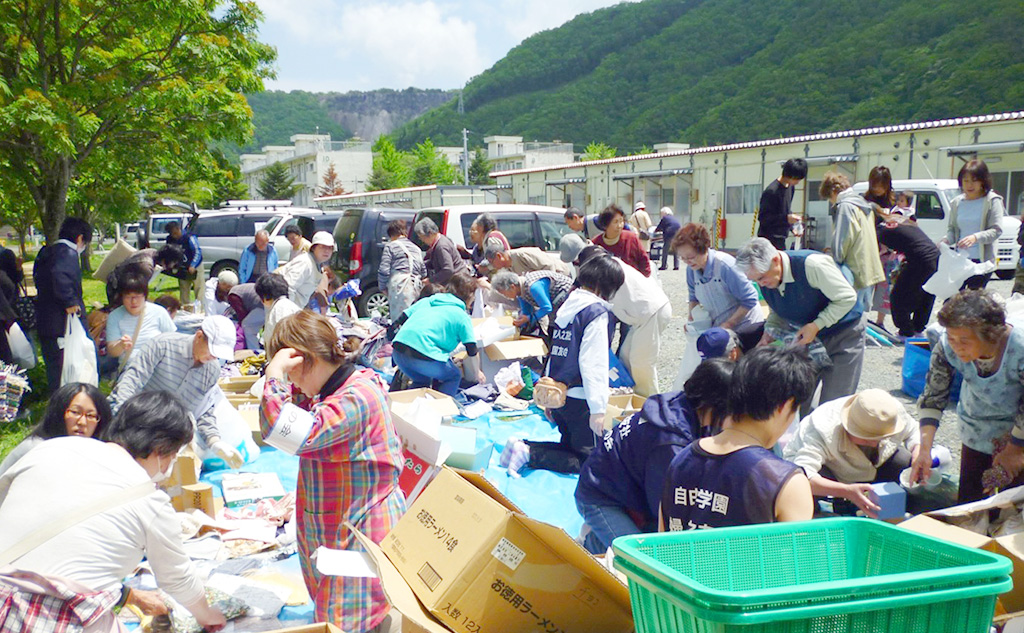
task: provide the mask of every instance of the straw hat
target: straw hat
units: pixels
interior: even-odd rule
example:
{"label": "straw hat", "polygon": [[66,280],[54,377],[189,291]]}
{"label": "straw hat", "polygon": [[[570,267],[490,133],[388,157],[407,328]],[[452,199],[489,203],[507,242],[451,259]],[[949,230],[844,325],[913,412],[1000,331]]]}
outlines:
{"label": "straw hat", "polygon": [[841,424],[850,435],[865,440],[879,440],[902,432],[906,425],[906,417],[900,415],[901,405],[892,395],[880,389],[867,389],[849,398],[840,411]]}

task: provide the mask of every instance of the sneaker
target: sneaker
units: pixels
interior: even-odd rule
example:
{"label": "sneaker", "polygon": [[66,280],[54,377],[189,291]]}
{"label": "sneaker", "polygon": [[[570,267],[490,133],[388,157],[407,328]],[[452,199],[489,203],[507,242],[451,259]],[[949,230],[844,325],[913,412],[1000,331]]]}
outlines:
{"label": "sneaker", "polygon": [[517,440],[511,447],[509,451],[510,456],[507,466],[507,470],[509,475],[516,478],[520,477],[518,471],[529,463],[530,453],[529,446],[521,440]]}

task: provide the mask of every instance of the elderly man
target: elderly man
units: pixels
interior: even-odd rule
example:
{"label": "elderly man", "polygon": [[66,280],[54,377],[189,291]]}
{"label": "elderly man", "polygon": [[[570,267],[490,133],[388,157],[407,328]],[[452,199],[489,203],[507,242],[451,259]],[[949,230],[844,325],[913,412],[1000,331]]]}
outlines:
{"label": "elderly man", "polygon": [[300,254],[308,253],[312,245],[310,241],[305,238],[297,225],[293,224],[286,227],[284,231],[285,236],[291,247],[291,252],[290,259],[296,259]]}
{"label": "elderly man", "polygon": [[589,239],[603,233],[596,225],[596,216],[585,216],[582,211],[575,207],[569,207],[564,213],[565,224],[573,231],[580,235],[585,239]]}
{"label": "elderly man", "polygon": [[524,247],[507,250],[503,244],[493,243],[488,243],[484,250],[484,256],[495,270],[509,269],[514,273],[521,276],[531,272],[547,270],[568,276],[572,276],[572,268],[560,260],[556,255],[548,253],[536,247]]}
{"label": "elderly man", "polygon": [[324,265],[330,258],[334,251],[335,243],[331,234],[325,231],[319,231],[314,234],[311,248],[309,253],[297,258],[293,258],[278,271],[289,284],[289,297],[293,303],[304,308],[309,304],[311,298],[324,281]]}
{"label": "elderly man", "polygon": [[165,244],[179,246],[184,254],[184,261],[182,265],[172,270],[168,269],[164,272],[179,279],[179,299],[183,306],[190,303],[190,287],[194,289],[196,303],[201,301],[204,284],[204,273],[201,248],[195,235],[187,231],[183,231],[180,223],[176,221],[167,224],[168,236]]}
{"label": "elderly man", "polygon": [[441,291],[455,273],[462,271],[470,272],[469,267],[462,258],[457,247],[451,239],[440,233],[436,224],[429,218],[423,218],[414,225],[414,232],[428,248],[424,256],[427,278],[424,282],[424,286],[429,288],[428,294],[432,291]]}
{"label": "elderly man", "polygon": [[229,306],[227,299],[229,293],[239,282],[238,276],[232,270],[224,270],[216,277],[209,280],[205,283],[205,291],[203,301],[203,312],[206,316],[223,315]]}
{"label": "elderly man", "polygon": [[115,414],[132,396],[145,391],[169,391],[178,395],[197,419],[197,432],[203,445],[212,450],[233,467],[241,466],[241,457],[237,450],[223,441],[207,394],[216,387],[220,372],[219,360],[234,360],[236,330],[230,320],[223,316],[207,316],[193,336],[175,332],[160,334],[132,354],[110,396],[111,408]]}
{"label": "elderly man", "polygon": [[669,252],[670,251],[673,258],[674,270],[679,270],[679,259],[678,252],[670,247],[674,237],[681,227],[681,222],[675,217],[671,208],[666,206],[661,208],[660,212],[660,220],[653,232],[662,234],[662,238],[661,261],[659,270],[666,270]]}
{"label": "elderly man", "polygon": [[857,294],[850,282],[830,256],[810,250],[778,251],[767,238],[760,237],[747,241],[736,254],[736,267],[761,287],[762,294],[771,309],[761,344],[769,344],[780,332],[797,345],[810,345],[818,339],[823,346],[829,361],[820,366],[821,391],[820,401],[825,402],[853,394],[859,383],[865,344],[865,326],[862,318],[863,310],[857,301]]}
{"label": "elderly man", "polygon": [[278,266],[278,255],[273,245],[270,241],[270,234],[265,230],[260,230],[255,234],[254,242],[246,247],[241,254],[239,262],[239,279],[241,283],[254,283],[259,277],[268,272],[274,271]]}
{"label": "elderly man", "polygon": [[900,472],[909,467],[919,450],[920,440],[919,426],[900,403],[888,393],[879,389],[867,389],[856,395],[844,397],[823,404],[801,420],[796,434],[785,447],[783,455],[788,460],[803,468],[810,481],[812,493],[816,496],[829,496],[847,499],[868,515],[875,516],[880,507],[870,498],[871,482],[898,481]]}

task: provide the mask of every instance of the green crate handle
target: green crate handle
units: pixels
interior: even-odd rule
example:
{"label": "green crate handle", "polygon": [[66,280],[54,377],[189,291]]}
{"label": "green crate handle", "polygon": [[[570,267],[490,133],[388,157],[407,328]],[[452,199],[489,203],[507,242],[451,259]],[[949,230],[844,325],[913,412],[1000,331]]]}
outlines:
{"label": "green crate handle", "polygon": [[979,585],[929,592],[814,605],[753,612],[730,612],[711,609],[693,604],[687,600],[671,595],[659,587],[643,583],[648,589],[682,609],[701,619],[724,624],[745,625],[768,624],[781,621],[800,620],[888,609],[897,609],[943,602],[993,596],[1004,593],[1012,588],[1012,580],[1007,578],[999,582],[987,585]]}

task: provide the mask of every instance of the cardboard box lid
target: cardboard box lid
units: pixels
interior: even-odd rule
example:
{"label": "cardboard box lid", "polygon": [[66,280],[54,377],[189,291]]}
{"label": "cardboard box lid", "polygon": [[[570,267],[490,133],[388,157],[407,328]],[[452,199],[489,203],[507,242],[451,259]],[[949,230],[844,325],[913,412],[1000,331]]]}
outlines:
{"label": "cardboard box lid", "polygon": [[460,414],[460,409],[452,397],[431,388],[418,388],[394,392],[388,392],[387,397],[388,403],[392,413],[402,413],[417,399],[424,398],[428,400],[431,407],[437,411],[443,416],[454,416]]}
{"label": "cardboard box lid", "polygon": [[542,339],[534,337],[523,337],[517,340],[501,341],[484,348],[488,358],[493,361],[508,360],[516,360],[526,358],[546,356],[548,350]]}

